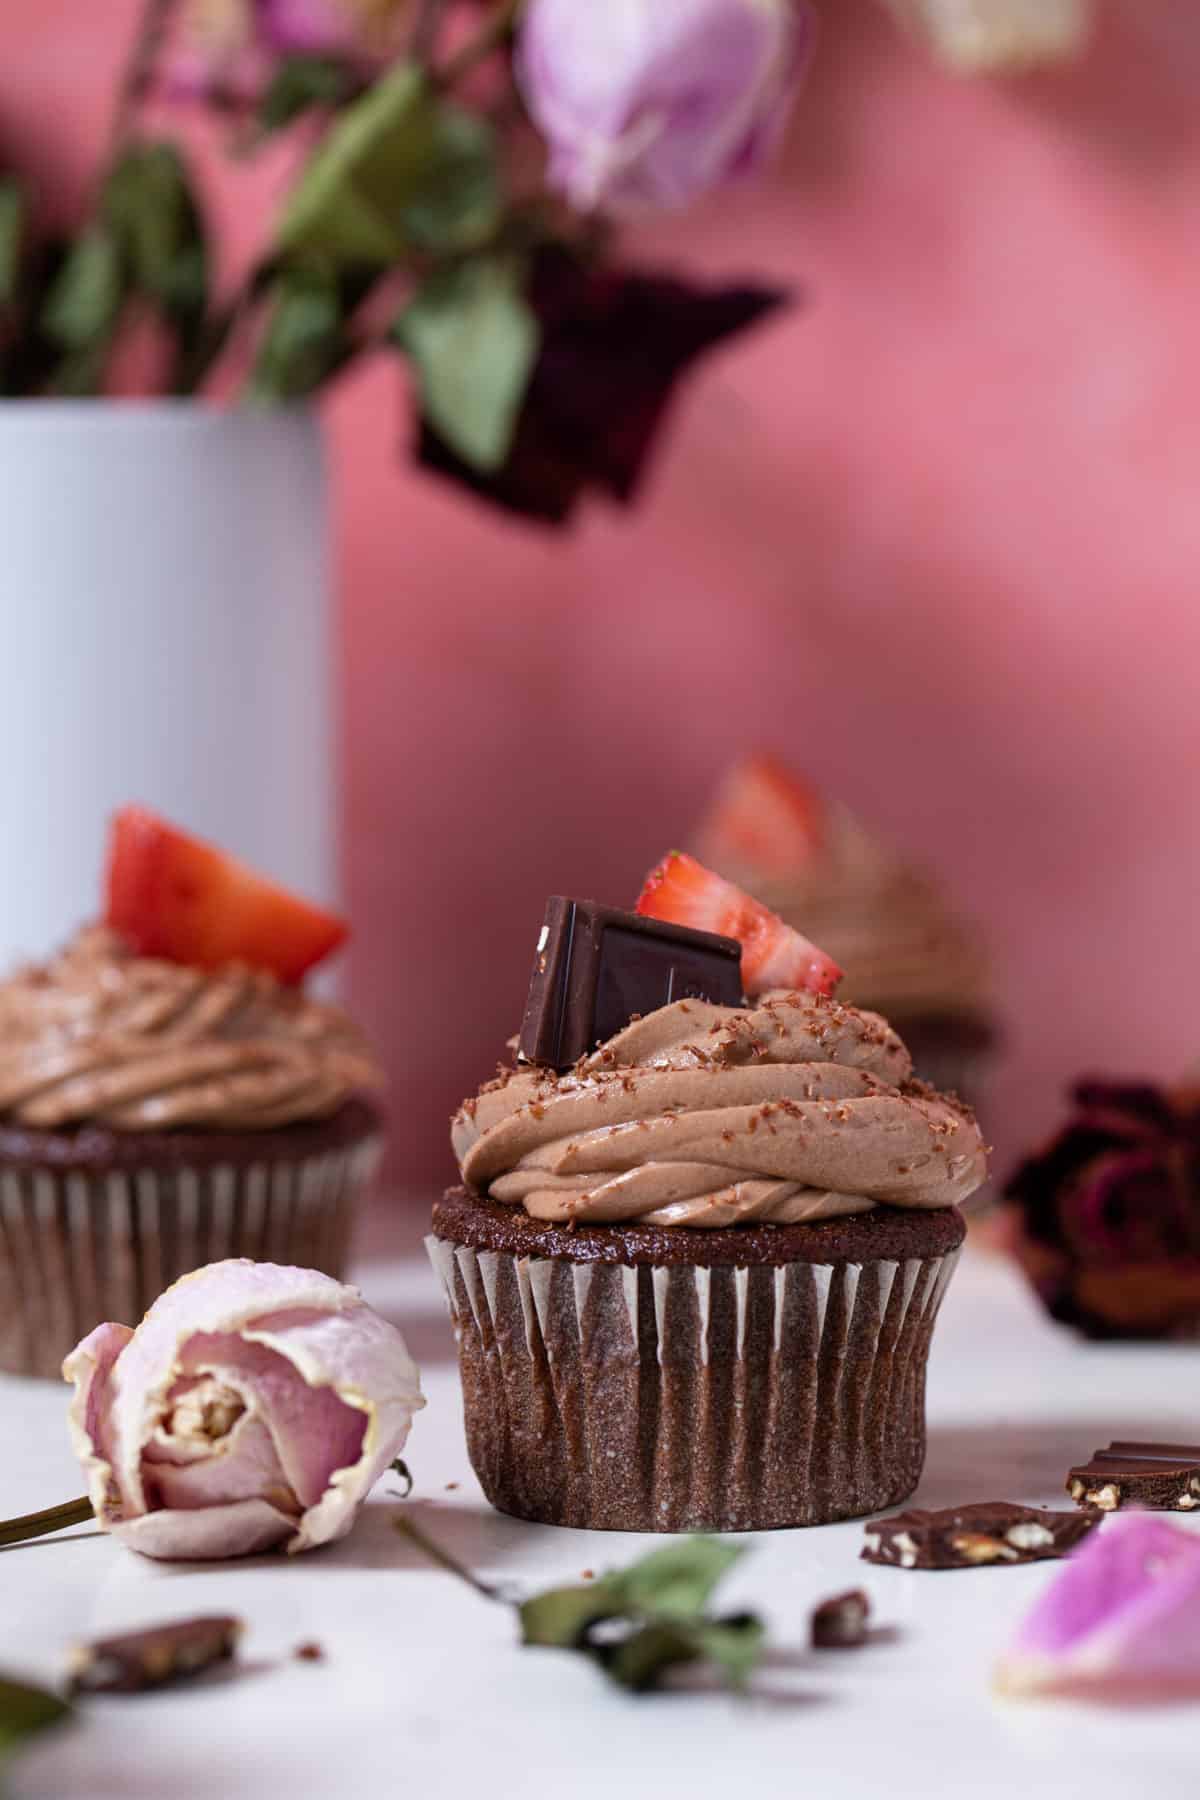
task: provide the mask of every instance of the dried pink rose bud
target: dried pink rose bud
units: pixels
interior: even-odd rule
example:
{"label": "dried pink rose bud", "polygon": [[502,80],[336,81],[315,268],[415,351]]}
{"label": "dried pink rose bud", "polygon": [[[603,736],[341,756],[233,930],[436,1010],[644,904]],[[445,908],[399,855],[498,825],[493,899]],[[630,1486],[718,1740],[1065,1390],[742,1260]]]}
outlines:
{"label": "dried pink rose bud", "polygon": [[162,1558],[225,1558],[284,1544],[293,1553],[339,1538],[349,1530],[371,1486],[401,1449],[422,1399],[418,1373],[399,1332],[365,1304],[357,1290],[314,1271],[235,1259],[216,1263],[180,1279],[157,1300],[136,1330],[110,1322],[97,1327],[66,1359],[63,1376],[76,1386],[69,1413],[70,1430],[99,1524],[145,1555]]}
{"label": "dried pink rose bud", "polygon": [[1026,1696],[1057,1695],[1101,1698],[1115,1701],[1200,1697],[1200,1536],[1142,1514],[1095,1532],[1044,1592],[999,1665],[995,1683],[1001,1692]]}
{"label": "dried pink rose bud", "polygon": [[578,0],[530,0],[521,19],[516,72],[529,110],[550,147],[550,179],[579,208],[631,212],[682,206],[722,182],[756,169],[777,141],[815,40],[815,18],[806,0],[621,0],[620,4],[581,5]]}

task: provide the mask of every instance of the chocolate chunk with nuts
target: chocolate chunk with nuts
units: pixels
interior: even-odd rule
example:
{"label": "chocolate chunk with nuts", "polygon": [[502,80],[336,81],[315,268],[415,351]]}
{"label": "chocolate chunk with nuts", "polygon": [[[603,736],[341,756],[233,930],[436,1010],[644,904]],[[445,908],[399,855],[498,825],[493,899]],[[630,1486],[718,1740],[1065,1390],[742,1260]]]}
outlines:
{"label": "chocolate chunk with nuts", "polygon": [[172,1622],[76,1646],[70,1656],[67,1684],[71,1693],[135,1693],[198,1674],[216,1663],[233,1657],[243,1625],[233,1616],[211,1615]]}
{"label": "chocolate chunk with nuts", "polygon": [[814,1649],[859,1647],[867,1641],[870,1604],[868,1597],[862,1590],[850,1590],[831,1597],[818,1605],[811,1616],[811,1642]]}
{"label": "chocolate chunk with nuts", "polygon": [[910,1569],[947,1569],[1024,1563],[1062,1556],[1075,1548],[1100,1521],[1100,1513],[1055,1512],[999,1501],[974,1503],[937,1512],[912,1510],[867,1524],[863,1560]]}
{"label": "chocolate chunk with nuts", "polygon": [[1200,1508],[1200,1445],[1116,1441],[1105,1450],[1097,1450],[1090,1462],[1071,1468],[1067,1478],[1067,1491],[1080,1506],[1108,1512],[1128,1506],[1149,1510],[1195,1511]]}

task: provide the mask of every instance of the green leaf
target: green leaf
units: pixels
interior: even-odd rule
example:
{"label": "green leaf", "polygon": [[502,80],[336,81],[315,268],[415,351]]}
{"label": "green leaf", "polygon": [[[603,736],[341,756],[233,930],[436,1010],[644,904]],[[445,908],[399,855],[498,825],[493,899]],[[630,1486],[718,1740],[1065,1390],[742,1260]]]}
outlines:
{"label": "green leaf", "polygon": [[623,1608],[615,1577],[583,1585],[575,1585],[548,1590],[525,1601],[518,1608],[523,1643],[530,1645],[574,1649],[585,1643],[590,1628],[605,1620],[620,1616]]}
{"label": "green leaf", "polygon": [[522,292],[524,265],[518,258],[476,259],[430,275],[396,322],[392,334],[414,361],[419,375],[424,413],[442,436],[472,467],[489,472],[502,466],[509,452],[519,412],[536,362],[540,334],[537,321]]}
{"label": "green leaf", "polygon": [[119,249],[111,232],[104,225],[93,225],[83,232],[72,245],[46,296],[42,323],[49,337],[66,350],[91,353],[105,346],[114,330],[125,295],[125,281]]}
{"label": "green leaf", "polygon": [[0,306],[10,307],[18,300],[21,284],[21,272],[28,208],[27,195],[21,184],[12,177],[5,177],[0,182]]}
{"label": "green leaf", "polygon": [[41,1731],[65,1719],[71,1712],[70,1706],[55,1693],[0,1676],[0,1763],[24,1742]]}
{"label": "green leaf", "polygon": [[335,280],[311,272],[293,271],[280,278],[275,286],[273,301],[250,379],[248,397],[258,403],[287,403],[309,395],[350,355],[351,345],[346,329],[342,295]]}
{"label": "green leaf", "polygon": [[354,77],[345,64],[331,58],[312,55],[294,55],[285,58],[279,63],[258,103],[257,124],[264,135],[287,128],[308,110],[337,107],[347,96],[354,86]]}
{"label": "green leaf", "polygon": [[435,108],[428,161],[420,183],[401,210],[401,221],[407,238],[416,247],[439,252],[461,252],[479,247],[494,233],[500,219],[503,204],[495,132],[485,119],[446,101]]}
{"label": "green leaf", "polygon": [[501,212],[494,140],[488,126],[472,121],[437,93],[417,66],[402,63],[341,112],[310,160],[288,202],[276,236],[284,251],[385,268],[418,248],[471,246],[493,231]]}
{"label": "green leaf", "polygon": [[703,1624],[694,1632],[698,1654],[724,1671],[728,1685],[739,1690],[743,1689],[760,1658],[766,1641],[766,1630],[763,1621],[752,1613],[743,1613]]}
{"label": "green leaf", "polygon": [[695,1661],[702,1655],[693,1629],[683,1623],[655,1622],[639,1627],[617,1643],[595,1648],[596,1659],[613,1681],[634,1691],[644,1692],[657,1686],[670,1668]]}
{"label": "green leaf", "polygon": [[203,220],[193,195],[187,171],[176,147],[166,142],[135,142],[124,151],[110,173],[105,187],[103,209],[110,229],[128,259],[133,284],[137,290],[155,300],[172,320],[194,327],[203,316],[208,302],[208,255]]}
{"label": "green leaf", "polygon": [[746,1547],[703,1536],[695,1536],[647,1554],[617,1577],[625,1608],[665,1619],[693,1619],[703,1611],[717,1585],[730,1568],[744,1555]]}

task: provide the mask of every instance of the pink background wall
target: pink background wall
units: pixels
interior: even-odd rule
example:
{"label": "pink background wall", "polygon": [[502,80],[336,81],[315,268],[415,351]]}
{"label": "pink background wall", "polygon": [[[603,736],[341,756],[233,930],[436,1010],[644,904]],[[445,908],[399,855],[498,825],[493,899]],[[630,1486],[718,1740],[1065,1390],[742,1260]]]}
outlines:
{"label": "pink background wall", "polygon": [[[643,509],[632,518],[598,513],[569,541],[528,535],[395,468],[401,399],[390,368],[358,374],[333,401],[345,647],[347,879],[357,938],[350,975],[359,1012],[389,1052],[404,1168],[422,1180],[445,1173],[444,1116],[516,1024],[543,895],[564,888],[620,902],[689,822],[726,759],[746,743],[770,742],[933,865],[989,926],[1003,978],[1012,1042],[991,1125],[1003,1156],[1055,1116],[1062,1082],[1084,1066],[1174,1073],[1199,1054],[1200,872],[1200,503],[1200,25],[1177,0],[1109,0],[1099,41],[1084,67],[1003,84],[958,86],[902,45],[870,0],[829,0],[825,46],[784,163],[768,186],[654,234],[700,267],[779,275],[805,285],[809,305],[712,364],[687,393]],[[6,0],[0,12],[0,133],[68,194],[85,168],[132,0]]]}

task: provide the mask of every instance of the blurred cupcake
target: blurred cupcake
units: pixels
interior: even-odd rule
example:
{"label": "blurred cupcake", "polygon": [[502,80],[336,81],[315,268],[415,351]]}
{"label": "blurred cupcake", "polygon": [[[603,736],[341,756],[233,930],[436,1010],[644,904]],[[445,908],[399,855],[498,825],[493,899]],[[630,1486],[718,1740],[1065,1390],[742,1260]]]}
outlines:
{"label": "blurred cupcake", "polygon": [[999,1222],[1000,1241],[1013,1252],[1051,1316],[1095,1338],[1200,1338],[1200,1088],[1175,1089],[1089,1080],[1074,1088],[1075,1114],[1053,1140],[1019,1167],[1006,1187]]}
{"label": "blurred cupcake", "polygon": [[51,961],[15,971],[0,990],[0,1369],[55,1377],[71,1346],[103,1319],[141,1317],[159,1293],[185,1272],[213,1261],[240,1256],[342,1273],[354,1205],[372,1177],[380,1150],[380,1116],[365,1094],[380,1084],[379,1070],[362,1038],[339,1009],[306,997],[297,985],[304,972],[345,938],[343,924],[139,809],[129,809],[114,821],[106,922],[84,929]]}
{"label": "blurred cupcake", "polygon": [[977,934],[951,910],[938,887],[875,840],[845,808],[825,803],[774,757],[759,753],[742,758],[723,778],[708,814],[693,835],[696,854],[823,945],[846,971],[840,997],[849,1003],[883,1013],[904,1036],[920,1077],[976,1105],[997,1038],[987,961]]}
{"label": "blurred cupcake", "polygon": [[[925,1368],[934,1321],[965,1230],[956,1205],[985,1178],[985,1150],[969,1112],[912,1079],[910,1055],[886,1021],[828,998],[839,971],[827,956],[736,888],[676,853],[648,881],[635,917],[552,900],[539,944],[531,996],[562,1042],[563,1014],[620,991],[628,1020],[568,1068],[555,1061],[505,1068],[457,1113],[452,1132],[463,1183],[435,1206],[429,1250],[445,1284],[458,1339],[469,1452],[488,1499],[504,1513],[569,1526],[646,1531],[743,1530],[822,1523],[894,1505],[913,1490],[923,1465]],[[721,947],[742,955],[729,1002],[720,969]],[[657,985],[670,999],[639,1013],[638,989]],[[649,946],[637,934],[648,917],[658,935]],[[527,1017],[521,1047],[541,1038]]]}

